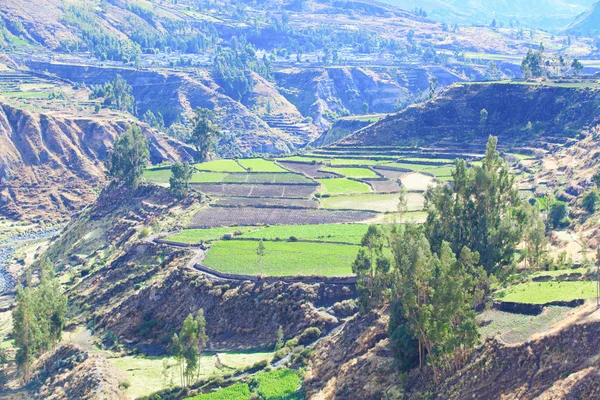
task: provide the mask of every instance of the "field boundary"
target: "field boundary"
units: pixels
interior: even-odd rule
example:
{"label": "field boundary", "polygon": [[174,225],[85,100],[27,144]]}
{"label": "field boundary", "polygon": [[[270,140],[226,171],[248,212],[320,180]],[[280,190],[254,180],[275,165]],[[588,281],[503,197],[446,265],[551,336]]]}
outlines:
{"label": "field boundary", "polygon": [[340,277],[306,276],[291,276],[271,277],[273,276],[263,277],[248,275],[234,274],[218,271],[201,264],[195,264],[194,267],[198,271],[223,280],[248,281],[253,282],[276,283],[280,282],[287,283],[321,284],[350,286],[355,287],[357,280],[356,276]]}
{"label": "field boundary", "polygon": [[516,314],[537,315],[541,314],[546,307],[551,306],[558,306],[575,308],[584,304],[585,300],[579,299],[568,301],[556,301],[540,304],[521,303],[502,301],[493,301],[493,308],[497,310]]}
{"label": "field boundary", "polygon": [[298,183],[282,182],[284,183],[276,182],[226,182],[220,181],[222,182],[190,182],[189,185],[250,185],[281,186],[310,186],[315,187],[320,185],[316,182],[306,183]]}

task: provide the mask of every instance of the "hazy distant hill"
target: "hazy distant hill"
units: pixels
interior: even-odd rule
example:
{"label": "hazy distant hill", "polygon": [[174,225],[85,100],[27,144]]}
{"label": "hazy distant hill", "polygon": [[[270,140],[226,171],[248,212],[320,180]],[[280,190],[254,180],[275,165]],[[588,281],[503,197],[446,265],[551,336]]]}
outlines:
{"label": "hazy distant hill", "polygon": [[600,30],[600,2],[598,2],[585,12],[578,16],[572,23],[567,26],[566,31],[571,32],[575,32],[583,34],[597,34]]}
{"label": "hazy distant hill", "polygon": [[551,29],[562,28],[593,4],[596,0],[487,0],[383,0],[384,2],[408,9],[423,8],[432,18],[449,23],[465,23],[488,24],[494,19],[507,24],[512,20],[516,20],[522,25]]}

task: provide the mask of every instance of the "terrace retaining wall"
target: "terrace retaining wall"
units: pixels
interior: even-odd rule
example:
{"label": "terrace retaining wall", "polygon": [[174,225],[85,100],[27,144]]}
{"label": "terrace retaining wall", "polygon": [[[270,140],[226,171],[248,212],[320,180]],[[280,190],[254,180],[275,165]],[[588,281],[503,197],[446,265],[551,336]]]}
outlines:
{"label": "terrace retaining wall", "polygon": [[493,306],[494,309],[501,311],[519,314],[532,315],[538,315],[542,313],[545,307],[551,306],[576,307],[583,305],[584,300],[577,299],[579,300],[565,301],[555,301],[543,304],[533,304],[512,302],[500,301],[494,301]]}
{"label": "terrace retaining wall", "polygon": [[227,273],[215,270],[200,264],[196,264],[194,268],[201,272],[214,276],[220,279],[227,280],[245,281],[271,283],[275,283],[279,282],[290,283],[318,284],[337,285],[349,286],[353,289],[355,288],[357,279],[353,276],[349,277],[331,277],[309,276],[270,277],[262,277]]}

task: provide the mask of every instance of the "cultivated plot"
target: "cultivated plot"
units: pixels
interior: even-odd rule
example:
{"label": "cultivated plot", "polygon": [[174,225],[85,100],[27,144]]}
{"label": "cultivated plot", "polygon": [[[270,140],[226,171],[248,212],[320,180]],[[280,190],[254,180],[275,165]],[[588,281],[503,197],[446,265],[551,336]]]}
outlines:
{"label": "cultivated plot", "polygon": [[[399,202],[399,198],[398,194],[366,194],[362,195],[341,196],[324,198],[321,199],[322,203],[325,208],[334,209],[369,210],[382,213],[398,211]],[[424,203],[424,199],[422,195],[415,193],[407,193],[408,205],[408,211],[418,211],[423,209]]]}
{"label": "cultivated plot", "polygon": [[345,178],[333,178],[331,179],[319,179],[317,180],[320,184],[319,192],[324,195],[347,195],[359,193],[367,193],[372,191],[369,185],[364,183],[352,180]]}
{"label": "cultivated plot", "polygon": [[262,172],[283,173],[288,171],[278,165],[274,162],[260,158],[253,158],[249,159],[242,159],[238,160],[239,164],[244,168],[250,172]]}
{"label": "cultivated plot", "polygon": [[333,223],[343,223],[360,222],[374,218],[376,214],[372,212],[360,211],[340,211],[320,209],[296,209],[274,208],[259,208],[249,207],[239,208],[217,207],[207,207],[196,214],[192,219],[190,228],[198,228],[228,226],[238,225],[243,226],[268,225],[295,225],[310,224]]}
{"label": "cultivated plot", "polygon": [[259,260],[257,253],[257,241],[220,241],[214,243],[206,254],[203,264],[210,268],[223,272],[237,274],[275,276],[347,276],[352,275],[351,266],[358,252],[359,246],[341,244],[298,242],[264,242],[264,256]]}

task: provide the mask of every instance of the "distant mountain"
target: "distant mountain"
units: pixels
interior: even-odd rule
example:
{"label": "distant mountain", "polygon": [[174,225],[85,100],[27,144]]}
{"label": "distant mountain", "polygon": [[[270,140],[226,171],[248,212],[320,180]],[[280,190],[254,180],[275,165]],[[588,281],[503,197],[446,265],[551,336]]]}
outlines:
{"label": "distant mountain", "polygon": [[574,33],[594,35],[595,34],[600,33],[600,2],[596,2],[590,9],[578,16],[572,23],[568,25],[565,31]]}
{"label": "distant mountain", "polygon": [[520,25],[548,29],[558,29],[563,27],[593,4],[597,0],[490,0],[486,1],[482,0],[381,0],[387,3],[406,9],[422,8],[434,19],[448,23],[471,24],[490,24],[494,19],[507,25],[512,21],[518,21]]}

